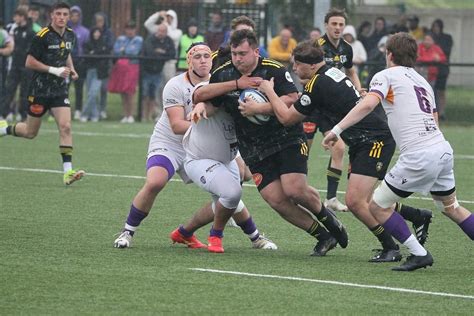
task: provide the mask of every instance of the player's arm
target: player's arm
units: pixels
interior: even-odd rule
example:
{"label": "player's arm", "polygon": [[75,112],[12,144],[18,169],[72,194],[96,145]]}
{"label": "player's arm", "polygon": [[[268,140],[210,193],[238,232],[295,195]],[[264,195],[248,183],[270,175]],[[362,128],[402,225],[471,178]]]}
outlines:
{"label": "player's arm", "polygon": [[[285,126],[290,126],[300,122],[305,118],[305,115],[300,113],[295,109],[293,105],[289,106],[275,93],[274,88],[274,83],[273,78],[270,81],[266,80],[262,81],[259,89],[266,94],[270,102],[273,112],[279,121],[281,123]],[[296,96],[297,98],[297,93],[294,93]]]}
{"label": "player's arm", "polygon": [[71,78],[72,80],[76,80],[80,77],[79,76],[76,71],[74,67],[72,57],[70,53],[66,61],[66,66],[72,71],[70,72]]}
{"label": "player's arm", "polygon": [[164,110],[166,110],[172,131],[176,134],[180,135],[184,135],[188,128],[190,127],[191,123],[187,118],[186,120],[184,107],[179,105],[168,107]]}
{"label": "player's arm", "polygon": [[0,56],[7,56],[11,55],[14,49],[14,41],[12,40],[6,43],[4,48],[0,48]]}
{"label": "player's arm", "polygon": [[211,83],[196,90],[193,95],[193,103],[204,102],[211,99],[225,94],[235,90],[251,88],[257,88],[262,80],[262,77],[255,77],[243,76],[238,79],[224,82]]}
{"label": "player's arm", "polygon": [[331,131],[327,133],[322,142],[322,146],[327,150],[336,142],[342,132],[346,129],[352,126],[357,123],[365,117],[374,110],[381,100],[379,96],[374,93],[369,93],[366,97],[361,100],[337,125],[335,125]]}
{"label": "player's arm", "polygon": [[40,72],[48,72],[55,75],[59,77],[66,78],[70,75],[70,68],[66,67],[53,67],[45,64],[36,59],[33,55],[29,54],[28,53],[27,58],[25,64],[25,68]]}
{"label": "player's arm", "polygon": [[354,86],[359,93],[364,97],[366,93],[366,90],[362,88],[358,75],[355,69],[355,67],[350,67],[352,68],[346,68],[346,74],[354,85]]}

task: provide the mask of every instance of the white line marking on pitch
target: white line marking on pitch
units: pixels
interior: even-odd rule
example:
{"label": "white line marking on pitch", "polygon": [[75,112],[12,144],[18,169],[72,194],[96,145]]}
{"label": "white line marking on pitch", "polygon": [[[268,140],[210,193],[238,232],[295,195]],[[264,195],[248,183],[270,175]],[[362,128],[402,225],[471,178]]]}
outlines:
{"label": "white line marking on pitch", "polygon": [[337,285],[349,287],[355,287],[362,288],[375,289],[398,292],[418,294],[437,296],[450,297],[460,298],[467,299],[474,299],[474,296],[468,295],[455,294],[442,292],[435,292],[418,290],[402,288],[390,287],[374,285],[369,285],[345,282],[325,280],[312,279],[296,277],[283,276],[262,274],[258,274],[234,271],[229,271],[212,269],[198,268],[190,268],[190,270],[204,272],[235,275],[244,276],[275,279],[298,281],[317,283],[326,284]]}
{"label": "white line marking on pitch", "polygon": [[[19,171],[33,172],[46,173],[63,173],[63,171],[57,170],[46,169],[26,168],[18,168],[12,167],[0,166],[0,170]],[[123,178],[132,179],[145,179],[145,176],[124,175],[116,174],[112,174],[92,173],[86,172],[86,176],[109,177]],[[428,197],[410,196],[408,199],[422,200],[427,201],[432,201],[432,199]],[[461,203],[468,204],[474,204],[474,201],[464,200],[457,200]],[[244,183],[243,186],[248,187],[256,187],[255,184],[248,183]],[[181,179],[177,178],[173,178],[169,181],[177,182],[181,182]],[[345,194],[345,191],[336,191],[340,194]],[[322,189],[317,190],[321,192],[326,192],[326,190]]]}

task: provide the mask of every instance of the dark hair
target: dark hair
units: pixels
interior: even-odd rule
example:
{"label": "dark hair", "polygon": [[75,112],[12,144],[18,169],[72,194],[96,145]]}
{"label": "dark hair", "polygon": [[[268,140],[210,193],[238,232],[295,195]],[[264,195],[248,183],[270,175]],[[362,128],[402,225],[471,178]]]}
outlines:
{"label": "dark hair", "polygon": [[135,29],[137,25],[135,21],[134,20],[130,20],[125,24],[125,28],[134,29]]}
{"label": "dark hair", "polygon": [[187,54],[193,47],[200,45],[203,45],[208,46],[208,44],[204,42],[195,42],[191,44],[186,51]]}
{"label": "dark hair", "polygon": [[324,19],[324,22],[327,23],[331,17],[340,16],[338,17],[343,17],[345,20],[346,22],[347,18],[347,15],[345,11],[345,9],[331,8],[326,15]]}
{"label": "dark hair", "polygon": [[50,11],[52,12],[58,9],[66,9],[70,10],[70,5],[65,2],[58,2],[56,3],[51,6],[51,10]]}
{"label": "dark hair", "polygon": [[324,51],[320,46],[317,39],[316,41],[311,40],[307,40],[297,44],[292,53],[296,61],[298,61],[310,64],[316,64],[323,61]]}
{"label": "dark hair", "polygon": [[28,18],[28,14],[26,9],[22,8],[18,8],[14,11],[14,15],[22,16],[26,19]]}
{"label": "dark hair", "polygon": [[444,24],[442,20],[441,19],[437,19],[433,21],[431,28],[431,30],[433,29],[434,25],[438,25],[440,29],[441,34],[443,32]]}
{"label": "dark hair", "polygon": [[417,58],[418,46],[416,41],[414,37],[407,33],[403,32],[398,32],[390,37],[387,42],[386,47],[387,52],[392,53],[393,61],[396,65],[408,67],[412,67],[415,65]]}
{"label": "dark hair", "polygon": [[382,21],[384,24],[385,27],[386,25],[386,21],[384,17],[381,16],[377,17],[374,21],[374,22],[378,21]]}
{"label": "dark hair", "polygon": [[240,45],[245,41],[247,41],[249,45],[253,48],[257,48],[259,45],[258,40],[256,35],[253,31],[246,29],[242,30],[236,31],[231,35],[230,42],[230,46],[232,47],[236,47]]}
{"label": "dark hair", "polygon": [[40,11],[40,8],[36,5],[30,5],[28,9],[28,11]]}
{"label": "dark hair", "polygon": [[248,16],[242,15],[232,19],[231,24],[231,29],[234,30],[235,30],[238,25],[245,25],[250,26],[254,31],[256,27],[256,26],[255,22],[250,18]]}

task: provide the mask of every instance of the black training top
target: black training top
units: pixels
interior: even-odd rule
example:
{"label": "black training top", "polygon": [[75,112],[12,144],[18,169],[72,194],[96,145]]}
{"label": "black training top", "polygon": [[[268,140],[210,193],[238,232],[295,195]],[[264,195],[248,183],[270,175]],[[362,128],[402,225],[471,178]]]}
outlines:
{"label": "black training top", "polygon": [[[76,43],[76,37],[72,29],[66,27],[63,37],[58,33],[49,25],[38,32],[33,40],[28,54],[32,56],[43,64],[54,67],[65,67],[67,59],[73,48]],[[30,95],[37,97],[60,97],[68,95],[68,85],[66,79],[54,75],[49,73],[34,71],[32,83],[30,86]]]}
{"label": "black training top", "polygon": [[318,39],[319,45],[323,48],[324,52],[324,58],[326,65],[340,69],[343,67],[347,69],[352,68],[353,64],[353,51],[351,46],[344,39],[340,39],[338,46],[335,48],[328,38],[326,33],[325,35]]}
{"label": "black training top", "polygon": [[[250,165],[258,162],[271,155],[280,151],[288,146],[301,143],[305,141],[305,137],[301,123],[288,127],[283,126],[275,116],[271,116],[269,120],[261,125],[255,124],[242,115],[238,108],[238,101],[241,90],[235,90],[231,92],[215,98],[209,101],[216,107],[222,107],[231,115],[235,122],[236,128],[236,132],[239,144],[239,149],[244,160]],[[257,66],[250,75],[253,77],[261,77],[268,80],[274,77],[274,88],[277,95],[280,96],[298,92],[290,75],[284,66],[280,62],[265,58],[259,58]],[[210,83],[223,82],[235,80],[243,76],[230,60],[216,69],[212,74],[210,79]]]}
{"label": "black training top", "polygon": [[[299,112],[308,116],[316,109],[330,122],[331,128],[344,118],[349,112],[360,100],[360,96],[350,80],[341,70],[333,67],[331,68],[325,65],[318,70],[318,71],[306,85],[303,94],[294,105],[295,109]],[[358,123],[347,129],[340,136],[348,146],[355,146],[363,143],[377,141],[382,137],[392,136],[382,110],[379,105],[377,110],[372,112]]]}

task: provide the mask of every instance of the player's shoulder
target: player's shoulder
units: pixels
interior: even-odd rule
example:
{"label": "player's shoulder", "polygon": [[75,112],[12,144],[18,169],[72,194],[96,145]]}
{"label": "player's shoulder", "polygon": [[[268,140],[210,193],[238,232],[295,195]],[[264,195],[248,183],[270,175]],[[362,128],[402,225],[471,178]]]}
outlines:
{"label": "player's shoulder", "polygon": [[212,72],[212,75],[217,74],[215,73],[222,72],[224,70],[232,67],[232,61],[230,60],[228,60],[218,67]]}
{"label": "player's shoulder", "polygon": [[279,69],[281,68],[285,68],[285,66],[281,63],[275,60],[268,58],[262,58],[261,61],[261,65],[264,66],[271,68],[275,68]]}
{"label": "player's shoulder", "polygon": [[46,35],[50,33],[50,29],[48,25],[47,27],[44,27],[36,33],[36,36],[40,38],[44,38]]}
{"label": "player's shoulder", "polygon": [[324,35],[317,40],[318,43],[321,47],[325,45],[327,42],[326,34]]}
{"label": "player's shoulder", "polygon": [[322,77],[318,74],[316,74],[305,84],[304,88],[305,92],[312,94],[315,89],[316,83],[317,82],[319,82],[321,78]]}

